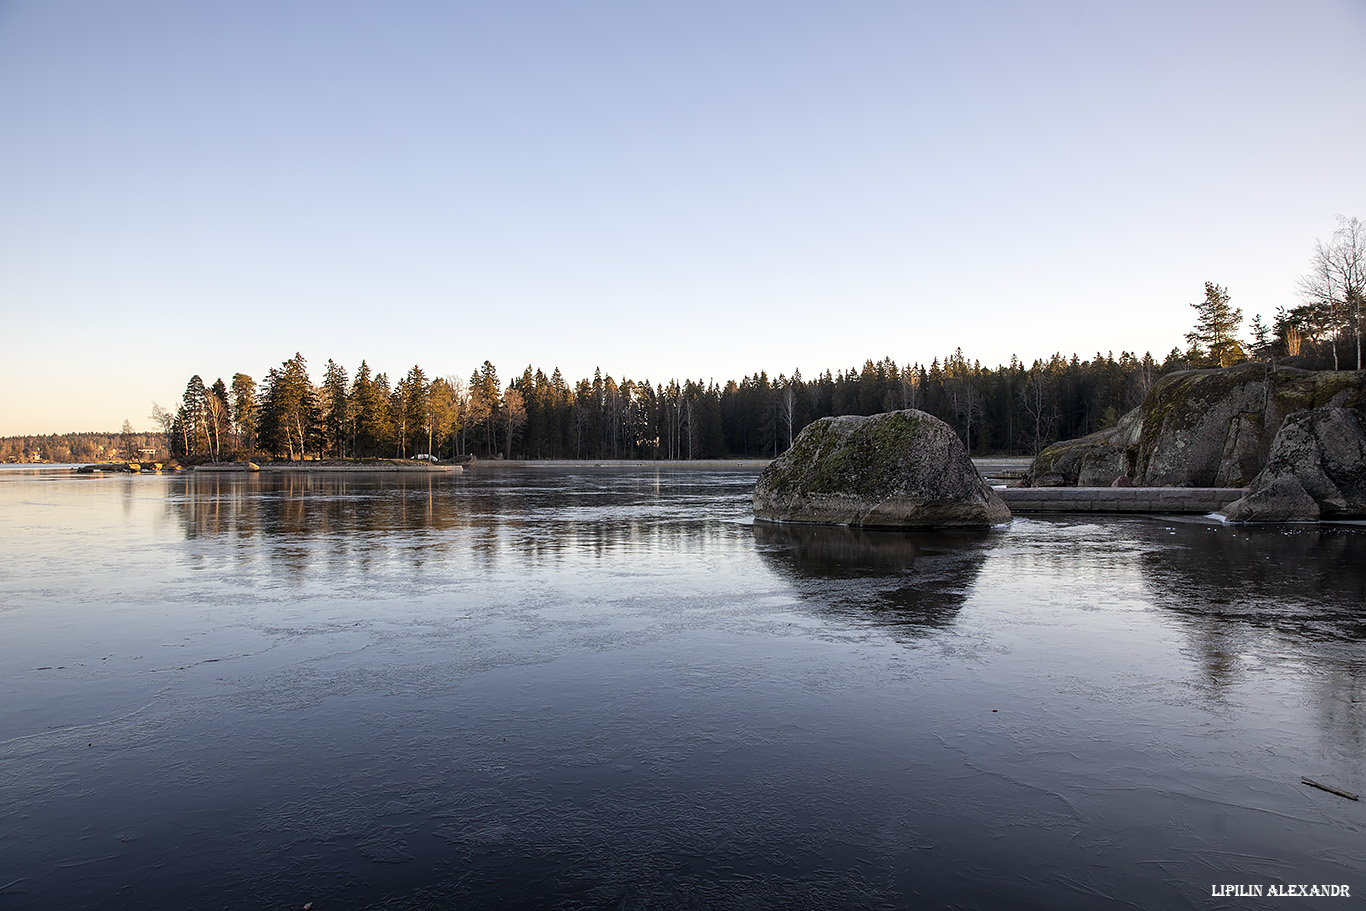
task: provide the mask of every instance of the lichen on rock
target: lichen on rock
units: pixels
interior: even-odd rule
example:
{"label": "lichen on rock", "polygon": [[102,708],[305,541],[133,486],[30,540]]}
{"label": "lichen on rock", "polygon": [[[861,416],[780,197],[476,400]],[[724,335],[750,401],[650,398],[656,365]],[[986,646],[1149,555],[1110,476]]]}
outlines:
{"label": "lichen on rock", "polygon": [[817,420],[803,430],[786,453],[769,465],[757,480],[753,501],[755,517],[766,520],[875,527],[982,527],[1009,521],[1010,510],[978,473],[956,433],[937,418],[915,409],[870,416],[846,416]]}

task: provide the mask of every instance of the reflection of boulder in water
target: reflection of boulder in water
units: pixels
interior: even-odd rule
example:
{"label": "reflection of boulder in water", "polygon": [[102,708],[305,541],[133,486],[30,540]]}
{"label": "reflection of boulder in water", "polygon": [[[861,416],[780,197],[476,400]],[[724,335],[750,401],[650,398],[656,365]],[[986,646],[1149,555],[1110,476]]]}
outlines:
{"label": "reflection of boulder in water", "polygon": [[949,625],[965,601],[985,559],[991,533],[987,530],[898,531],[832,526],[759,522],[754,525],[755,539],[766,565],[792,583],[802,601],[859,619],[896,626],[940,627]]}

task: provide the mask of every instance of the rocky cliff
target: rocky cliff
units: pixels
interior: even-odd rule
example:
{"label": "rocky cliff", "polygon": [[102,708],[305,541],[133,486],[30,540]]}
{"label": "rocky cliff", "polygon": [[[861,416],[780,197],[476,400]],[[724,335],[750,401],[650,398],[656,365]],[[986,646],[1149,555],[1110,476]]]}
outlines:
{"label": "rocky cliff", "polygon": [[1289,416],[1312,409],[1343,408],[1360,411],[1366,406],[1366,371],[1309,371],[1283,367],[1273,372],[1264,364],[1246,364],[1224,369],[1185,371],[1167,375],[1157,382],[1141,406],[1123,417],[1117,426],[1081,439],[1061,442],[1043,450],[1025,478],[1032,485],[1108,486],[1117,476],[1128,475],[1140,486],[1238,487],[1248,485],[1267,465],[1274,438]]}

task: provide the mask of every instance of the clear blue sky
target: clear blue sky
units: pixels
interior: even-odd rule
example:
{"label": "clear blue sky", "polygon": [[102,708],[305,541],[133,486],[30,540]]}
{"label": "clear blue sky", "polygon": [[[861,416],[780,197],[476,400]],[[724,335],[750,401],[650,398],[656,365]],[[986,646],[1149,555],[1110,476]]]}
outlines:
{"label": "clear blue sky", "polygon": [[527,366],[659,381],[857,367],[868,357],[927,362],[958,347],[983,362],[1126,349],[1162,354],[1183,342],[1207,279],[1225,285],[1247,317],[1298,303],[1293,285],[1338,214],[1366,216],[1366,3],[1355,0],[1094,3],[740,2],[139,2],[0,2],[0,435],[150,426],[151,401],[173,406],[189,377],[256,376],[301,350],[318,380],[327,359],[401,375],[416,362],[431,375],[465,375],[490,358],[505,382]]}

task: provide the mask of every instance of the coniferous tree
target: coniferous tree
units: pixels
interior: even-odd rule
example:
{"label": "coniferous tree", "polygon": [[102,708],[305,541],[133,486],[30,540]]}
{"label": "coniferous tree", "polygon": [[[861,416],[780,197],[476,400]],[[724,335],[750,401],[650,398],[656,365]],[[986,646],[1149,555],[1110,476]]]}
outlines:
{"label": "coniferous tree", "polygon": [[260,405],[259,441],[275,454],[285,454],[290,461],[306,458],[309,445],[320,441],[319,428],[321,422],[316,394],[308,376],[306,362],[302,355],[296,352],[295,356],[268,372]]}
{"label": "coniferous tree", "polygon": [[399,385],[405,413],[403,417],[406,434],[403,444],[403,453],[419,448],[425,440],[425,452],[430,455],[432,430],[428,412],[429,402],[429,385],[425,373],[418,365],[414,365]]}
{"label": "coniferous tree", "polygon": [[381,448],[390,435],[390,427],[387,410],[387,396],[382,384],[373,377],[367,363],[363,360],[354,380],[348,398],[348,408],[352,415],[353,454],[360,457],[374,458],[379,455]]}
{"label": "coniferous tree", "polygon": [[476,425],[471,430],[477,430],[483,445],[483,452],[490,456],[499,449],[496,425],[501,399],[501,389],[496,368],[486,359],[482,366],[471,375],[469,386],[468,422]]}
{"label": "coniferous tree", "polygon": [[1242,347],[1236,336],[1242,322],[1242,313],[1240,309],[1232,307],[1227,289],[1211,282],[1205,282],[1205,300],[1189,305],[1198,312],[1195,328],[1186,337],[1192,346],[1192,353],[1198,357],[1200,352],[1207,352],[1208,361],[1219,367],[1226,367],[1246,358]]}
{"label": "coniferous tree", "polygon": [[349,403],[347,370],[329,358],[326,368],[321,390],[322,433],[324,448],[336,455],[345,458],[348,453],[347,443],[351,436],[351,414]]}
{"label": "coniferous tree", "polygon": [[181,406],[177,411],[173,424],[174,448],[172,454],[187,458],[198,456],[205,450],[206,431],[205,416],[205,388],[201,377],[197,374],[190,379],[182,396]]}
{"label": "coniferous tree", "polygon": [[231,415],[234,438],[234,449],[249,456],[255,448],[255,437],[257,417],[256,385],[252,377],[240,372],[234,375],[231,389],[232,401]]}

